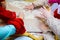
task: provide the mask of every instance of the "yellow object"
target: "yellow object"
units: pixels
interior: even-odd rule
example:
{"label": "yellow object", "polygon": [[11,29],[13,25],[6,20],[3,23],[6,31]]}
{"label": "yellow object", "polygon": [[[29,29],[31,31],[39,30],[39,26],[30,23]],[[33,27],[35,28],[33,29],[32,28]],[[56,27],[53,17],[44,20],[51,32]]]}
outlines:
{"label": "yellow object", "polygon": [[50,7],[46,6],[45,6],[48,11],[50,11]]}
{"label": "yellow object", "polygon": [[13,40],[17,37],[22,36],[26,36],[32,38],[34,40],[43,40],[45,38],[43,36],[35,37],[34,35],[27,32],[26,31],[23,35],[19,34],[12,35],[12,36],[6,39],[7,40]]}
{"label": "yellow object", "polygon": [[39,40],[44,40],[44,37],[43,36],[39,36]]}
{"label": "yellow object", "polygon": [[35,0],[23,0],[27,2],[33,2],[37,0]]}
{"label": "yellow object", "polygon": [[26,32],[27,33],[22,34],[25,36],[27,36],[33,39],[34,40],[43,40],[45,38],[42,36],[38,37],[38,38],[31,34]]}
{"label": "yellow object", "polygon": [[55,36],[55,40],[59,40],[58,36],[56,34]]}

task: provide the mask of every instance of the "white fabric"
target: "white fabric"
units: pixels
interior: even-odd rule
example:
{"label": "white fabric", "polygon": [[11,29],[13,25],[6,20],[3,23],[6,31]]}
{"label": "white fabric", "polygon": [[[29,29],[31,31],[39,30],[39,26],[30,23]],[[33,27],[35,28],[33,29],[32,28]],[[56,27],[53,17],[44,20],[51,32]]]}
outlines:
{"label": "white fabric", "polygon": [[47,34],[43,34],[44,38],[44,40],[55,40],[53,35],[49,33],[45,33]]}
{"label": "white fabric", "polygon": [[55,16],[51,15],[51,11],[47,11],[46,9],[43,9],[42,14],[43,12],[46,17],[47,21],[47,23],[52,31],[60,37],[60,19],[57,19],[53,17]]}
{"label": "white fabric", "polygon": [[47,19],[47,22],[51,29],[55,34],[59,36],[60,39],[60,20],[57,19],[53,17],[54,18],[51,17]]}

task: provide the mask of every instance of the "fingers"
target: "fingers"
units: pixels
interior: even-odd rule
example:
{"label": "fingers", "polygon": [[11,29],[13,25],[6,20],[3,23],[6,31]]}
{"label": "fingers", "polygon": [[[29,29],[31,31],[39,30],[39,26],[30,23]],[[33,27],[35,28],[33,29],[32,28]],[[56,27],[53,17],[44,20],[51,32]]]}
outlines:
{"label": "fingers", "polygon": [[24,19],[24,13],[20,13],[19,16],[19,18]]}
{"label": "fingers", "polygon": [[33,10],[34,8],[34,6],[32,5],[28,5],[30,6],[26,6],[25,9],[29,10]]}

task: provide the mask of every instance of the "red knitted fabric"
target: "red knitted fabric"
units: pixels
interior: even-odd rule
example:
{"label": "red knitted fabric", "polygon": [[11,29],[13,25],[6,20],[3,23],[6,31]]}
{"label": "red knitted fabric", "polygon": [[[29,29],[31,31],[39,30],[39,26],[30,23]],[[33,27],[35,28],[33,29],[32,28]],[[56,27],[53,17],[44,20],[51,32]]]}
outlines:
{"label": "red knitted fabric", "polygon": [[0,7],[0,18],[6,20],[6,21],[12,19],[16,18],[16,16],[15,12],[13,12],[3,9],[5,8]]}
{"label": "red knitted fabric", "polygon": [[54,17],[60,19],[60,14],[57,13],[58,9],[57,8],[54,12]]}
{"label": "red knitted fabric", "polygon": [[2,19],[7,22],[8,25],[12,24],[13,25],[14,25],[16,29],[16,33],[18,34],[22,34],[26,31],[24,27],[24,23],[22,19],[18,18],[16,18],[16,16],[15,12],[12,12],[5,9],[1,7],[0,8],[0,19]]}
{"label": "red knitted fabric", "polygon": [[16,33],[18,34],[22,34],[26,32],[24,31],[26,31],[24,27],[24,23],[22,19],[18,18],[11,20],[8,21],[8,24],[11,24],[15,26],[16,28]]}

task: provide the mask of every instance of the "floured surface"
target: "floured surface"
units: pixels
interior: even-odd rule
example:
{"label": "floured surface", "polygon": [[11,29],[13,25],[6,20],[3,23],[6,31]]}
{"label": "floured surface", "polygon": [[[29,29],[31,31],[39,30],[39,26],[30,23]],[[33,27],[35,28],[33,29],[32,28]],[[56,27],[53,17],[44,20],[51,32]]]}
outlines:
{"label": "floured surface", "polygon": [[[25,4],[24,3],[20,5],[20,3],[17,4],[17,5],[15,5],[15,2],[13,4],[12,3],[7,4],[7,8],[9,10],[15,11],[17,13],[17,15],[19,15],[19,12],[23,12],[25,15],[24,15],[24,23],[25,23],[25,27],[27,31],[41,32],[41,30],[40,27],[42,26],[40,24],[42,24],[40,23],[40,20],[38,20],[35,16],[35,14],[38,14],[41,13],[40,10],[26,10],[26,9],[24,9],[21,5],[23,5],[24,4],[24,7],[26,3]],[[9,7],[8,5],[10,5]],[[14,5],[14,6],[13,5]],[[17,5],[18,5],[18,6]],[[20,7],[21,6],[21,7]]]}
{"label": "floured surface", "polygon": [[39,29],[40,25],[40,22],[35,19],[27,19],[23,20],[25,21],[25,26],[27,30],[28,31],[37,32],[41,32],[40,27]]}

